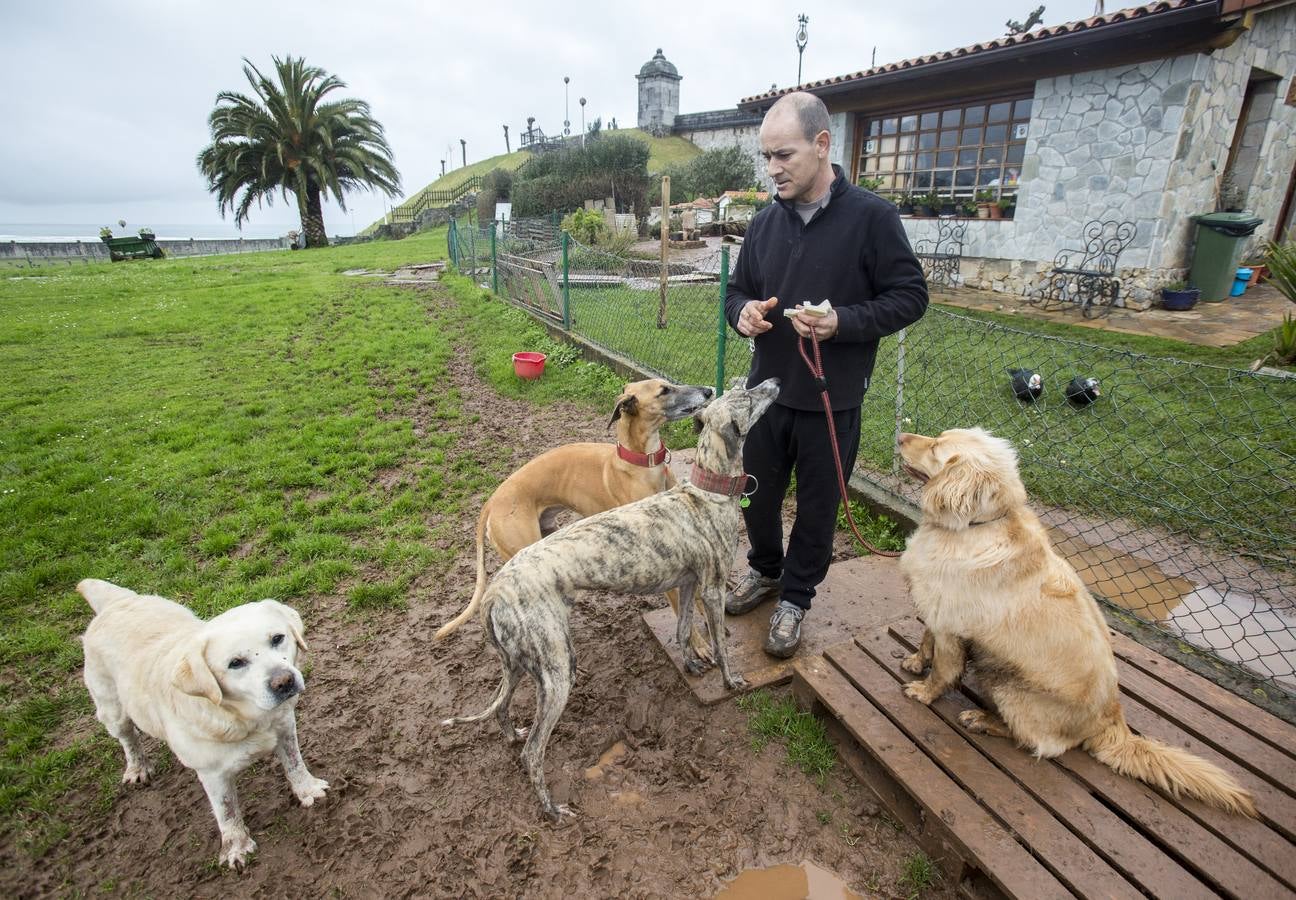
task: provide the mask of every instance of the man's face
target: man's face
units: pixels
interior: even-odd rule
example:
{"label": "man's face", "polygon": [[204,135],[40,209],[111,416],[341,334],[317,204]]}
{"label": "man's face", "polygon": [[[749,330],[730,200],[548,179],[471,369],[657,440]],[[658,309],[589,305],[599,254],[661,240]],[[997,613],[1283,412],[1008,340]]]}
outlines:
{"label": "man's face", "polygon": [[806,139],[795,111],[789,108],[773,110],[767,115],[760,129],[760,142],[761,152],[767,163],[767,173],[774,180],[779,197],[786,201],[808,203],[817,199],[823,188],[816,189],[816,183],[822,170],[823,161],[827,158],[829,137],[827,132],[820,132],[812,142]]}

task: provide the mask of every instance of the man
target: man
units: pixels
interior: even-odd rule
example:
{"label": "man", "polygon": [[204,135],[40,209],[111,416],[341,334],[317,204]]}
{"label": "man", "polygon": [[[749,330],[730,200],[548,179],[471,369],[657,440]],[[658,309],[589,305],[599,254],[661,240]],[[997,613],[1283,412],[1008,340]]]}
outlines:
{"label": "man", "polygon": [[[764,650],[775,657],[789,658],[800,644],[802,620],[829,567],[840,492],[821,397],[822,390],[798,353],[796,342],[813,331],[821,345],[822,360],[844,472],[852,471],[860,439],[860,407],[871,376],[879,339],[914,323],[923,315],[928,301],[926,285],[893,204],[849,183],[841,169],[829,162],[829,116],[821,99],[801,91],[784,96],[767,112],[760,130],[760,148],[777,191],[776,201],[751,221],[726,297],[727,320],[740,334],[755,339],[748,385],[776,375],[783,380],[779,398],[755,426],[745,444],[744,463],[756,489],[743,513],[750,543],[749,572],[726,598],[726,612],[736,616],[750,611],[766,600],[779,597]],[[781,507],[794,470],[796,477],[796,516],[784,553]],[[829,299],[833,311],[819,319],[804,311],[789,319],[783,310]]]}

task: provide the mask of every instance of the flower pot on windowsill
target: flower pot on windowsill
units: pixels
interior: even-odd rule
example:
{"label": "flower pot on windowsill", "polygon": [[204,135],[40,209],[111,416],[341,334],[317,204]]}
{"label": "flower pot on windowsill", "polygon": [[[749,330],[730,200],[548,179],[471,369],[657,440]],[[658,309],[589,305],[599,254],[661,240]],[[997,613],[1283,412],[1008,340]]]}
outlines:
{"label": "flower pot on windowsill", "polygon": [[997,208],[991,203],[981,202],[976,205],[976,216],[980,219],[987,219],[994,218],[992,211]]}
{"label": "flower pot on windowsill", "polygon": [[1161,288],[1162,308],[1172,311],[1184,311],[1192,309],[1197,303],[1200,298],[1200,290],[1195,288],[1174,289]]}

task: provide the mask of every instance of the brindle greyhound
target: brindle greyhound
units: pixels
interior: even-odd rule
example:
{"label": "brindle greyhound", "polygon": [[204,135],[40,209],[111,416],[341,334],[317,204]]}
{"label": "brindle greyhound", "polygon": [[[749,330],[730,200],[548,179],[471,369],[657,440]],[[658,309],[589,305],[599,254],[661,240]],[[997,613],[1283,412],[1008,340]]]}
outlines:
{"label": "brindle greyhound", "polygon": [[[508,743],[527,738],[521,754],[544,811],[556,821],[572,811],[551,801],[543,770],[546,745],[568,701],[576,668],[569,627],[569,612],[576,590],[602,590],[644,595],[679,588],[677,636],[688,670],[698,672],[705,666],[687,642],[691,630],[694,594],[699,595],[708,620],[715,658],[728,688],[739,689],[747,682],[731,672],[726,652],[723,612],[724,583],[736,550],[740,517],[739,501],[748,480],[742,472],[742,447],[749,430],[778,395],[779,379],[770,379],[750,389],[735,388],[696,415],[701,427],[692,479],[665,492],[580,520],[521,550],[499,570],[486,589],[481,607],[487,635],[502,660],[503,677],[491,704],[479,714],[443,720],[443,725],[481,721],[494,714]],[[536,682],[537,712],[531,732],[513,728],[507,708],[523,671]]]}
{"label": "brindle greyhound", "polygon": [[[710,400],[714,392],[710,387],[672,384],[658,378],[626,384],[607,425],[617,425],[617,446],[604,443],[575,443],[553,448],[528,462],[503,481],[481,509],[476,536],[476,586],[468,606],[436,632],[433,640],[441,640],[462,625],[478,610],[487,584],[484,547],[487,539],[505,562],[522,549],[556,530],[555,518],[565,509],[587,516],[629,503],[673,487],[676,483],[667,463],[667,453],[659,432],[663,424],[692,416]],[[695,652],[707,663],[712,663],[707,637],[694,629],[689,641]],[[667,598],[678,615],[678,591],[671,590]]]}

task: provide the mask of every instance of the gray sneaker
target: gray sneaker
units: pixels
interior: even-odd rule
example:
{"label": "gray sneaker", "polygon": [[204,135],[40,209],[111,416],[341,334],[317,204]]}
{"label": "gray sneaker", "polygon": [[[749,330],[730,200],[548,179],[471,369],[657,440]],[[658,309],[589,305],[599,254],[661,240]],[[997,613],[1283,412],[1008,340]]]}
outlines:
{"label": "gray sneaker", "polygon": [[725,599],[725,612],[730,615],[741,615],[749,612],[767,600],[775,598],[779,595],[781,587],[778,579],[764,576],[753,570],[749,570],[735,588],[727,593]]}
{"label": "gray sneaker", "polygon": [[771,628],[764,647],[766,653],[779,658],[789,658],[796,652],[801,639],[801,622],[805,614],[805,610],[785,600],[781,600],[771,618]]}

